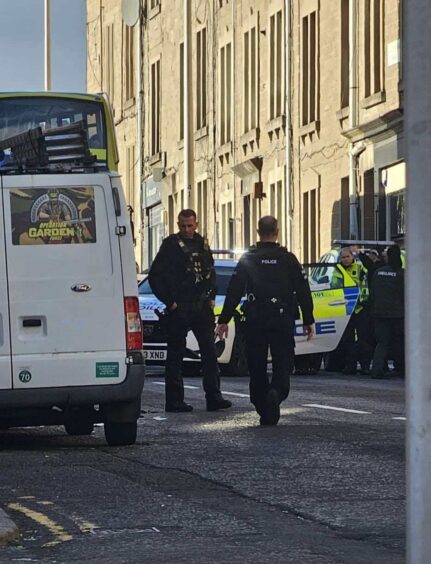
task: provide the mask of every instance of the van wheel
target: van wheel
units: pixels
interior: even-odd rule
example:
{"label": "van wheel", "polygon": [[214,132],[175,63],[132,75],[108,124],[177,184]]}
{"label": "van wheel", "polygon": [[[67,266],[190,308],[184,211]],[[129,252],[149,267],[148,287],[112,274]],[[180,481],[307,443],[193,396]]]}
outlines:
{"label": "van wheel", "polygon": [[137,422],[118,422],[106,421],[104,425],[105,437],[109,446],[122,446],[131,445],[136,442],[137,432]]}
{"label": "van wheel", "polygon": [[93,422],[84,420],[70,419],[65,422],[64,425],[66,433],[71,436],[90,435],[93,431],[94,427]]}

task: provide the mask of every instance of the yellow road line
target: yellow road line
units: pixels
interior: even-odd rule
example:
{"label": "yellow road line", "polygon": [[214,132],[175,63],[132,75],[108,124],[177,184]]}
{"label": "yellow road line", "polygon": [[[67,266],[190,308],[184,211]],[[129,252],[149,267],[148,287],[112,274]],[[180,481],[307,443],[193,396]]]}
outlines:
{"label": "yellow road line", "polygon": [[72,540],[73,536],[66,532],[64,528],[44,514],[30,509],[19,503],[11,503],[7,505],[11,509],[21,513],[49,530],[54,536],[56,540],[47,543],[43,546],[54,546],[58,544]]}

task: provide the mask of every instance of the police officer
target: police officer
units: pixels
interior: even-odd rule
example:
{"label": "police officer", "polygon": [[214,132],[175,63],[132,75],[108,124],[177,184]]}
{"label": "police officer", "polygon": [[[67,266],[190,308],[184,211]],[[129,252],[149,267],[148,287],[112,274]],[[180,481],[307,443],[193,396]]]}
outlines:
{"label": "police officer", "polygon": [[338,267],[334,271],[331,283],[331,288],[343,288],[346,284],[346,277],[359,288],[359,295],[357,303],[342,337],[340,345],[346,349],[346,365],[342,372],[345,374],[354,375],[357,371],[357,361],[359,360],[362,375],[366,375],[370,374],[370,367],[372,352],[371,346],[369,342],[370,328],[368,306],[367,302],[369,296],[367,270],[360,261],[355,259],[350,247],[346,247],[340,250]]}
{"label": "police officer", "polygon": [[404,373],[404,272],[402,268],[401,254],[399,246],[390,246],[387,252],[387,264],[376,271],[371,284],[370,293],[371,315],[374,321],[375,336],[377,344],[374,352],[372,370],[371,374],[372,378],[383,378],[390,377],[391,373],[385,372],[387,358],[390,348],[392,348],[395,370],[402,377]]}
{"label": "police officer", "polygon": [[206,397],[207,411],[214,411],[231,407],[232,403],[222,397],[220,390],[220,377],[214,342],[215,319],[213,311],[216,286],[214,263],[211,251],[205,239],[196,232],[198,225],[196,214],[192,209],[184,209],[179,213],[178,220],[179,232],[165,238],[152,264],[149,274],[149,282],[156,297],[166,305],[167,339],[167,355],[165,371],[166,383],[166,400],[165,411],[170,412],[192,412],[192,406],[184,402],[184,387],[181,368],[186,346],[186,335],[191,328],[200,347],[203,375],[203,385]]}
{"label": "police officer", "polygon": [[[258,230],[260,241],[241,257],[231,279],[216,333],[222,340],[228,333],[228,324],[241,298],[246,294],[246,301],[242,308],[245,314],[245,336],[248,366],[250,377],[250,399],[260,417],[260,425],[276,425],[280,416],[280,403],[289,396],[290,378],[294,363],[294,330],[298,302],[302,312],[305,333],[310,340],[314,333],[313,304],[309,285],[295,256],[277,243],[278,233],[277,220],[271,216],[266,216],[259,219]],[[270,348],[272,360],[272,379],[269,383],[267,369],[268,347]]]}

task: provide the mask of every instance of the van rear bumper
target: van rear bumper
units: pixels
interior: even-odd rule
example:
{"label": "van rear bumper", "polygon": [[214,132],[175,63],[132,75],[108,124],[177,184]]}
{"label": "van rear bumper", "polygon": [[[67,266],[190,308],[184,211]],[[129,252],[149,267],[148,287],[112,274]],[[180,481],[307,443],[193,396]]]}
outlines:
{"label": "van rear bumper", "polygon": [[100,405],[132,401],[140,397],[144,384],[145,367],[142,363],[128,366],[127,375],[124,381],[118,384],[66,387],[0,390],[0,410],[7,410],[19,408],[40,408],[57,406],[61,408],[68,406]]}

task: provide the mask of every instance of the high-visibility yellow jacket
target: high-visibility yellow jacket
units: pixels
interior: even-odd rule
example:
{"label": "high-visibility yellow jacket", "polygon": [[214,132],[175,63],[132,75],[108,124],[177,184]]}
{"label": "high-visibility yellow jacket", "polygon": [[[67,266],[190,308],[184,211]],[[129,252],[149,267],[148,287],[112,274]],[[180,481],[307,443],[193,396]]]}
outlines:
{"label": "high-visibility yellow jacket", "polygon": [[338,288],[355,285],[360,289],[359,297],[354,312],[358,313],[361,311],[368,300],[369,295],[368,280],[368,272],[367,270],[360,261],[355,261],[348,267],[344,267],[339,263],[334,271],[331,283],[331,287]]}

